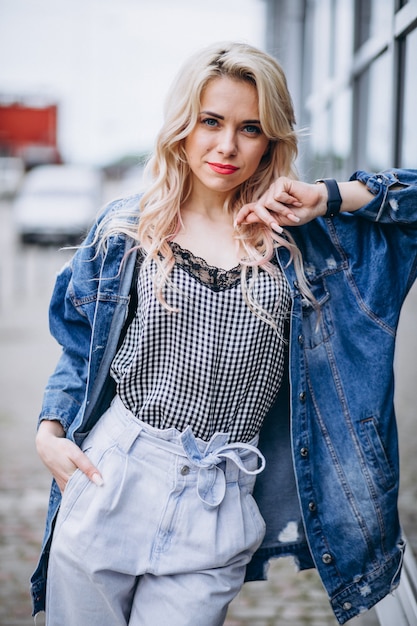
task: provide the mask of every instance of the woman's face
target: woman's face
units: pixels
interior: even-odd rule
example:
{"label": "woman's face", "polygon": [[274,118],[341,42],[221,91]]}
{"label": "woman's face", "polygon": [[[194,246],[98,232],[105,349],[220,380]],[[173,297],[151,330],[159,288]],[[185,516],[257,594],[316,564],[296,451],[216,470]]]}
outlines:
{"label": "woman's face", "polygon": [[211,80],[203,91],[197,124],[185,141],[185,149],[191,171],[193,186],[193,192],[214,193],[218,195],[225,196],[248,179],[256,171],[263,156],[267,150],[269,141],[262,130],[259,118],[258,95],[255,86],[248,82],[232,79],[228,77],[219,77]]}

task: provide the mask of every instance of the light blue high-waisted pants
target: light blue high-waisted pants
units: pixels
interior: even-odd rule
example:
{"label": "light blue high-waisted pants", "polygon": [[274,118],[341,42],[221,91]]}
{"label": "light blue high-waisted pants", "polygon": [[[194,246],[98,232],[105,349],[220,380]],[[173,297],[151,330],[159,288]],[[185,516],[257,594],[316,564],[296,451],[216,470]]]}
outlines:
{"label": "light blue high-waisted pants", "polygon": [[243,584],[246,565],[264,537],[265,525],[252,495],[256,474],[263,469],[264,458],[252,444],[228,444],[226,435],[217,434],[207,443],[195,438],[190,428],[181,433],[175,429],[158,430],[138,420],[125,407],[117,397],[83,444],[83,449],[102,474],[105,486],[97,487],[78,469],[66,486],[53,538],[48,571],[46,626],[217,626],[223,624],[229,604]]}

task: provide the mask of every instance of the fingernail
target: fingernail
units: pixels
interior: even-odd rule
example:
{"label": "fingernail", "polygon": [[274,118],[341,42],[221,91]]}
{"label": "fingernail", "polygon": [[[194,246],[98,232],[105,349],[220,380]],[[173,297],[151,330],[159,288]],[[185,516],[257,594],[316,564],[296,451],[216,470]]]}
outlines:
{"label": "fingernail", "polygon": [[275,222],[271,222],[271,228],[280,234],[284,233],[283,232],[283,229],[279,224]]}
{"label": "fingernail", "polygon": [[292,220],[294,222],[298,223],[300,220],[301,219],[297,216],[291,213],[289,215],[288,213],[288,218]]}
{"label": "fingernail", "polygon": [[91,479],[94,484],[100,487],[104,485],[104,482],[101,476],[97,473],[96,473],[94,474],[93,474]]}

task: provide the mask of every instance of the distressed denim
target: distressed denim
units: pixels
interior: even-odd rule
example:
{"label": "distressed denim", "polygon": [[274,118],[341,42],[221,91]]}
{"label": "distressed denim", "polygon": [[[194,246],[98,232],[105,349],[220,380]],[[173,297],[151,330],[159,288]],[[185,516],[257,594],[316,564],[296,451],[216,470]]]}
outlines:
{"label": "distressed denim", "polygon": [[[294,554],[301,568],[316,566],[335,614],[341,624],[378,602],[398,585],[404,548],[397,510],[399,475],[398,445],[394,405],[393,363],[396,333],[402,304],[416,277],[417,227],[417,170],[391,170],[377,174],[356,171],[352,178],[362,181],[375,196],[371,202],[354,213],[343,213],[332,220],[319,218],[303,226],[288,229],[302,253],[305,272],[320,309],[315,308],[303,298],[287,249],[277,249],[278,260],[287,279],[292,299],[288,352],[289,376],[260,434],[259,445],[267,461],[267,468],[258,478],[254,494],[267,527],[265,540],[247,568],[247,579],[264,579],[267,559],[284,554]],[[65,349],[46,390],[40,419],[57,419],[63,424],[68,436],[80,444],[108,406],[115,392],[108,372],[126,318],[135,259],[133,254],[125,256],[134,243],[122,235],[112,238],[105,251],[83,246],[58,277],[51,303],[51,331]],[[50,538],[60,499],[59,489],[53,484],[41,560],[32,580],[35,612],[42,609]],[[111,204],[105,216],[121,210],[137,216],[138,197]]]}

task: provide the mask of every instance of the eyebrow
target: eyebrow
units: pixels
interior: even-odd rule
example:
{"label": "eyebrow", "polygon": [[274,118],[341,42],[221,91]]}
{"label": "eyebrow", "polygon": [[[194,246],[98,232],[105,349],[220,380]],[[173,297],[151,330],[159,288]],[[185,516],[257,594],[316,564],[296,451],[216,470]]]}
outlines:
{"label": "eyebrow", "polygon": [[[217,119],[224,120],[224,116],[221,115],[207,110],[200,111],[200,115],[205,114],[205,115],[209,115]],[[242,123],[247,124],[259,124],[260,126],[260,120],[258,119],[250,119],[246,120],[243,120]]]}

